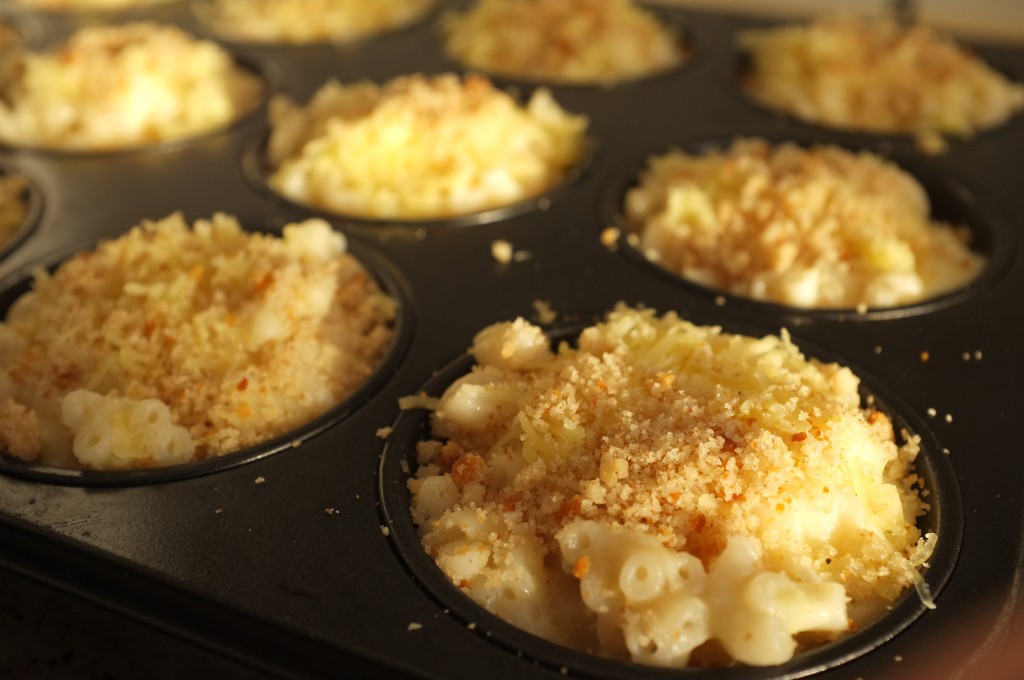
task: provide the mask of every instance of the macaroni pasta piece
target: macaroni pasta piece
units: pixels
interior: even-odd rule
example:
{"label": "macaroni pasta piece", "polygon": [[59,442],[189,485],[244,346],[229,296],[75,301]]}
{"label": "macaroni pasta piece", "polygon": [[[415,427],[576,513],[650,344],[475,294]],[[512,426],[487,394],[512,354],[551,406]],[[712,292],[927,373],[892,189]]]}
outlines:
{"label": "macaroni pasta piece", "polygon": [[413,515],[426,550],[455,584],[487,609],[534,634],[579,649],[653,665],[779,664],[804,649],[870,623],[921,577],[917,570],[934,548],[935,534],[921,535],[914,520],[927,510],[919,478],[911,471],[919,440],[906,434],[898,444],[889,418],[874,409],[861,407],[857,378],[845,367],[805,358],[786,336],[747,337],[620,305],[603,322],[582,331],[576,348],[564,343],[552,352],[538,329],[521,319],[492,326],[478,333],[471,351],[479,364],[444,391],[431,420],[434,438],[418,443],[418,472],[409,482]]}

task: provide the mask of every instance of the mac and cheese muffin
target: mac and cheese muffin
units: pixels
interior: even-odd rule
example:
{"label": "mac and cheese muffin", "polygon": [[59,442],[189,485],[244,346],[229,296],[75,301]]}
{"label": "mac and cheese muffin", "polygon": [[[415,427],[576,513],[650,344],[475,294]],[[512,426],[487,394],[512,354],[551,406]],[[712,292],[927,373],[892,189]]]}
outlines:
{"label": "mac and cheese muffin", "polygon": [[51,466],[120,469],[166,466],[225,454],[283,435],[340,403],[370,377],[390,344],[395,304],[346,250],[345,238],[320,219],[287,225],[281,237],[244,232],[233,217],[219,214],[190,226],[177,214],[158,221],[144,221],[125,235],[67,260],[52,274],[36,270],[32,288],[12,305],[0,327],[0,448],[9,455]]}
{"label": "mac and cheese muffin", "polygon": [[739,44],[749,57],[749,69],[742,77],[742,85],[755,100],[804,120],[832,127],[883,133],[934,133],[966,135],[999,125],[1024,108],[1024,85],[1012,83],[962,46],[922,25],[903,26],[886,19],[866,19],[845,16],[822,18],[808,25],[747,31],[740,35]]}
{"label": "mac and cheese muffin", "polygon": [[505,206],[543,193],[565,179],[568,173],[582,162],[586,141],[587,118],[566,113],[546,89],[537,90],[524,106],[481,76],[445,74],[436,76],[413,75],[396,78],[382,86],[366,81],[345,86],[332,80],[319,89],[304,108],[281,96],[272,100],[269,113],[272,129],[268,144],[269,185],[279,194],[300,203],[344,215],[383,219],[423,219],[446,218]]}
{"label": "mac and cheese muffin", "polygon": [[0,252],[5,248],[24,225],[28,212],[28,185],[26,179],[22,176],[14,174],[0,174]]}
{"label": "mac and cheese muffin", "polygon": [[662,25],[656,17],[630,0],[480,0],[464,13],[449,13],[443,20],[444,48],[448,56],[469,68],[507,77],[576,84],[612,84],[661,72],[679,64],[687,57],[681,38]]}
{"label": "mac and cheese muffin", "polygon": [[410,483],[412,513],[424,547],[454,584],[493,613],[541,637],[582,650],[653,665],[679,666],[737,662],[760,665],[784,663],[801,649],[840,636],[877,618],[906,588],[922,583],[918,567],[929,557],[938,537],[918,531],[914,520],[926,510],[919,478],[911,471],[920,440],[903,432],[900,444],[885,413],[861,406],[857,377],[846,367],[805,358],[786,336],[747,337],[620,305],[602,322],[582,331],[576,349],[563,342],[554,353],[540,329],[520,319],[490,326],[475,336],[472,353],[478,365],[443,392],[432,418],[432,438],[417,445],[418,469]]}
{"label": "mac and cheese muffin", "polygon": [[169,3],[173,0],[12,0],[16,4],[35,9],[58,11],[116,10],[150,6]]}
{"label": "mac and cheese muffin", "polygon": [[204,0],[193,5],[197,15],[222,36],[232,40],[267,43],[306,43],[332,41],[348,41],[380,34],[408,24],[422,17],[434,4],[434,0],[297,0]]}
{"label": "mac and cheese muffin", "polygon": [[175,26],[140,22],[113,26],[95,25],[77,30],[62,47],[52,52],[23,53],[17,76],[4,82],[0,91],[0,139],[9,144],[71,150],[106,150],[137,146],[201,133],[223,126],[256,108],[264,92],[261,79],[236,64],[230,54],[214,42],[196,39]]}
{"label": "mac and cheese muffin", "polygon": [[774,146],[761,139],[737,139],[727,149],[692,155],[676,150],[650,158],[637,186],[627,192],[624,209],[626,226],[647,258],[693,282],[741,296],[803,308],[847,308],[890,307],[918,302],[964,286],[978,275],[985,260],[965,245],[968,232],[930,219],[929,199],[918,181],[894,164],[867,152],[855,153],[824,144],[807,149],[788,142]]}

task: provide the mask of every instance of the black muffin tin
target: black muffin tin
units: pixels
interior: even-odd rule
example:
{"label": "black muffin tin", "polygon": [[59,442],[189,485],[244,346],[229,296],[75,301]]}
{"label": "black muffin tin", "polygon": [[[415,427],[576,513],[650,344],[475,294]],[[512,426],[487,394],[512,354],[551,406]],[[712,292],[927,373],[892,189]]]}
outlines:
{"label": "black muffin tin", "polygon": [[[1022,625],[1020,585],[1024,547],[1024,486],[1017,422],[1024,405],[1021,238],[1024,204],[1019,187],[1024,116],[968,139],[953,139],[945,156],[923,156],[909,137],[832,132],[753,105],[736,86],[743,58],[733,46],[737,31],[769,23],[755,17],[666,9],[660,14],[684,30],[692,52],[686,64],[669,72],[614,87],[552,87],[563,108],[589,116],[590,153],[567,184],[522,205],[476,217],[410,224],[327,217],[399,303],[398,339],[377,376],[348,402],[282,440],[213,461],[155,471],[123,473],[61,472],[0,460],[0,566],[108,606],[265,671],[289,677],[554,678],[906,678],[941,653],[942,665],[922,677],[960,677],[980,672]],[[462,597],[419,548],[405,490],[414,444],[427,427],[424,411],[399,411],[398,398],[423,391],[435,395],[471,365],[465,354],[475,332],[495,321],[537,316],[536,302],[545,300],[556,313],[552,336],[566,337],[623,301],[757,336],[787,328],[807,355],[843,362],[863,378],[863,394],[923,439],[918,471],[926,478],[933,510],[920,523],[940,533],[938,548],[925,573],[938,607],[929,611],[912,590],[879,623],[778,667],[672,671],[603,660],[559,648],[510,627]],[[887,155],[920,178],[932,199],[937,217],[968,225],[990,263],[977,283],[930,303],[897,309],[801,311],[744,300],[686,283],[648,263],[623,239],[601,242],[604,228],[616,225],[622,197],[651,153],[724,144],[736,136],[837,144]],[[264,108],[225,129],[186,141],[127,152],[92,154],[0,148],[0,171],[24,173],[31,182],[31,222],[0,263],[3,307],[25,288],[25,272],[122,233],[140,221],[181,211],[190,222],[223,210],[251,229],[277,233],[283,225],[318,213],[275,196],[264,187],[260,151],[267,132]],[[422,21],[388,35],[348,45],[270,46],[224,43],[241,61],[265,76],[270,90],[304,101],[330,77],[343,82],[458,70],[439,50],[437,20],[445,5]],[[185,2],[129,12],[69,15],[27,11],[6,3],[0,7],[34,49],[55,44],[84,23],[147,19],[174,23],[207,38]],[[976,45],[979,54],[1019,81],[1024,73],[1024,49]],[[521,256],[504,265],[491,256],[491,243],[506,239]],[[537,84],[495,80],[525,97]]]}

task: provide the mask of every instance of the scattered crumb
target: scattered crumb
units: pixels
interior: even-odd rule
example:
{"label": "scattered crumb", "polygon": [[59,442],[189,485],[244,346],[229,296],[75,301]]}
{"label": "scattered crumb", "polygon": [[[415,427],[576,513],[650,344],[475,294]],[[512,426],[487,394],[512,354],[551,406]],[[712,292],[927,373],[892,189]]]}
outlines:
{"label": "scattered crumb", "polygon": [[386,426],[384,427],[378,428],[376,432],[376,436],[382,439],[386,439],[392,433],[393,429],[391,426]]}
{"label": "scattered crumb", "polygon": [[300,440],[293,440],[290,445],[292,448],[296,448],[300,446],[301,442]]}
{"label": "scattered crumb", "polygon": [[532,305],[536,313],[536,317],[538,322],[543,325],[549,325],[557,319],[557,313],[553,310],[549,301],[537,299],[533,301]]}
{"label": "scattered crumb", "polygon": [[617,246],[618,240],[621,233],[619,229],[614,227],[606,227],[601,233],[600,238],[600,242],[606,247],[614,250]]}
{"label": "scattered crumb", "polygon": [[471,622],[467,624],[467,629],[471,630],[475,630],[476,628],[476,624],[475,622]]}
{"label": "scattered crumb", "polygon": [[266,479],[262,476],[258,476],[255,480],[255,484],[262,484],[266,482]]}
{"label": "scattered crumb", "polygon": [[340,512],[336,510],[336,509],[332,507],[327,507],[329,508],[325,508],[325,514],[329,516],[335,514],[340,514]]}
{"label": "scattered crumb", "polygon": [[883,350],[882,346],[878,345],[877,344],[874,348],[874,352],[877,356],[881,354]]}
{"label": "scattered crumb", "polygon": [[562,666],[560,669],[560,674],[563,675],[568,675],[569,671],[568,667]]}
{"label": "scattered crumb", "polygon": [[387,527],[383,525],[380,526],[381,533],[385,536],[389,536],[390,534],[390,529]]}
{"label": "scattered crumb", "polygon": [[410,622],[407,627],[407,631],[417,631],[423,628],[423,624],[416,622]]}
{"label": "scattered crumb", "polygon": [[491,255],[499,264],[508,264],[512,261],[513,255],[513,247],[511,243],[505,240],[498,239],[491,243]]}
{"label": "scattered crumb", "polygon": [[421,409],[435,410],[439,401],[437,397],[431,397],[421,392],[420,394],[401,397],[397,400],[400,410],[408,410]]}
{"label": "scattered crumb", "polygon": [[868,312],[868,304],[861,302],[856,305],[855,310],[858,314],[863,315]]}
{"label": "scattered crumb", "polygon": [[721,295],[719,295],[715,297],[714,301],[715,305],[720,306],[725,306],[727,301],[725,297]]}
{"label": "scattered crumb", "polygon": [[945,154],[949,151],[949,143],[943,136],[933,131],[923,131],[915,134],[915,144],[917,149],[924,154],[931,156],[937,156]]}
{"label": "scattered crumb", "polygon": [[550,199],[546,197],[541,197],[537,202],[537,206],[538,210],[544,211],[549,209],[551,205]]}
{"label": "scattered crumb", "polygon": [[898,663],[903,661],[903,657],[901,655],[897,655],[894,657],[894,661]]}
{"label": "scattered crumb", "polygon": [[414,239],[421,241],[425,240],[427,236],[427,229],[420,227],[415,230],[414,235]]}
{"label": "scattered crumb", "polygon": [[943,448],[942,450],[945,455],[949,455],[950,454],[950,450],[947,448]]}
{"label": "scattered crumb", "polygon": [[927,409],[927,413],[929,417],[934,417],[938,414],[937,413],[936,409],[931,407]]}
{"label": "scattered crumb", "polygon": [[930,353],[927,351],[922,351],[920,355],[920,360],[923,362],[928,362],[930,358]]}
{"label": "scattered crumb", "polygon": [[970,361],[972,355],[968,352],[964,352],[962,355],[962,359],[966,362],[966,361]]}
{"label": "scattered crumb", "polygon": [[215,514],[220,514],[224,511],[223,510],[222,508],[218,508],[214,510]]}
{"label": "scattered crumb", "polygon": [[400,467],[403,473],[407,475],[411,475],[411,470],[408,461],[403,458],[400,462]]}
{"label": "scattered crumb", "polygon": [[953,418],[952,414],[947,413],[945,416],[945,420],[948,424],[953,422]]}
{"label": "scattered crumb", "polygon": [[979,361],[982,359],[983,355],[981,350],[976,350],[974,354],[974,358]]}

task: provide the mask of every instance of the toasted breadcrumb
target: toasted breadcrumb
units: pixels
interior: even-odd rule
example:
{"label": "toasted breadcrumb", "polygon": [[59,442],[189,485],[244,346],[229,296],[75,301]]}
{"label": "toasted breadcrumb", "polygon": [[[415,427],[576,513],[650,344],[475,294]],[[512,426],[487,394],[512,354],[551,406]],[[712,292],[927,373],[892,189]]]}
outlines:
{"label": "toasted breadcrumb", "polygon": [[963,287],[979,274],[986,260],[965,245],[965,230],[930,219],[928,197],[919,182],[895,164],[867,152],[855,153],[828,144],[804,148],[792,143],[770,144],[761,138],[736,139],[729,147],[693,156],[677,149],[650,158],[639,184],[626,194],[626,225],[638,238],[638,246],[647,257],[689,280],[736,295],[799,307],[852,308],[863,314],[871,308],[909,304]]}
{"label": "toasted breadcrumb", "polygon": [[500,239],[491,242],[491,253],[493,258],[500,264],[509,264],[513,258],[513,248],[512,244],[505,240]]}
{"label": "toasted breadcrumb", "polygon": [[[68,259],[53,273],[36,270],[32,290],[13,303],[0,330],[0,444],[7,453],[52,465],[76,467],[80,435],[90,426],[67,421],[69,395],[108,408],[154,400],[169,411],[169,421],[160,428],[183,428],[194,444],[194,458],[219,456],[286,433],[336,405],[369,378],[391,341],[395,304],[345,249],[344,237],[320,219],[286,226],[282,237],[244,232],[235,218],[220,214],[190,226],[177,214],[158,221],[146,221],[122,236]],[[127,468],[161,463],[133,458],[132,437],[157,440],[163,435],[144,423],[120,423],[116,411],[109,439],[124,431],[127,450],[110,452],[109,465]]]}
{"label": "toasted breadcrumb", "polygon": [[659,72],[678,65],[685,59],[685,50],[679,37],[663,26],[655,16],[630,0],[480,0],[464,13],[450,13],[444,17],[445,49],[449,56],[470,68],[504,76],[546,81],[585,84],[610,84]]}
{"label": "toasted breadcrumb", "polygon": [[930,133],[966,135],[999,125],[1024,108],[1024,85],[1013,83],[969,51],[923,25],[902,26],[889,19],[866,19],[846,15],[824,17],[808,25],[752,30],[741,34],[740,45],[751,58],[750,69],[743,79],[743,86],[758,101],[808,121],[834,127],[885,133],[925,133],[927,151],[943,150]]}

